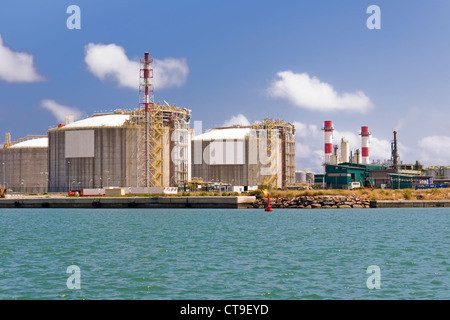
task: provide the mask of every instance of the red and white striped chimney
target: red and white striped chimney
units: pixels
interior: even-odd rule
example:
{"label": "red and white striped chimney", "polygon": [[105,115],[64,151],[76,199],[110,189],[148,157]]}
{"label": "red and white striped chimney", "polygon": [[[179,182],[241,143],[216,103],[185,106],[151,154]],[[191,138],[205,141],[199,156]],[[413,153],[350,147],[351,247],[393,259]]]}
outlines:
{"label": "red and white striped chimney", "polygon": [[333,138],[332,134],[334,129],[332,122],[333,121],[324,121],[324,128],[323,126],[325,141],[325,163],[329,165],[330,161],[333,150],[332,140]]}
{"label": "red and white striped chimney", "polygon": [[360,136],[361,134],[361,146],[362,150],[361,155],[362,155],[362,159],[361,163],[364,164],[369,164],[369,135],[370,137],[369,127],[367,126],[362,126]]}
{"label": "red and white striped chimney", "polygon": [[151,59],[148,52],[144,52],[144,59],[141,59],[140,76],[140,89],[141,101],[139,105],[144,106],[144,110],[147,114],[152,106],[153,108],[154,101],[153,92],[154,94],[153,81],[153,66],[152,68],[153,59]]}

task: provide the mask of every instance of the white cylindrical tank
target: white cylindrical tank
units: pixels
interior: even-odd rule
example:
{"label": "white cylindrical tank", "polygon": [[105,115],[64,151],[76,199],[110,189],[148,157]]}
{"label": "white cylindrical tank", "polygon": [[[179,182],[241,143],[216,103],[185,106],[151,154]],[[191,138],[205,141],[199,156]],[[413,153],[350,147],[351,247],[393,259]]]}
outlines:
{"label": "white cylindrical tank", "polygon": [[139,162],[141,134],[142,128],[132,125],[126,125],[131,116],[127,114],[112,114],[108,115],[96,116],[74,122],[65,126],[48,130],[48,137],[49,141],[48,154],[49,182],[49,192],[66,192],[70,190],[77,190],[93,188],[141,186],[141,173]]}
{"label": "white cylindrical tank", "polygon": [[343,138],[341,140],[341,155],[340,162],[345,163],[349,162],[349,148],[348,141]]}
{"label": "white cylindrical tank", "polygon": [[14,192],[30,193],[31,192],[46,192],[48,179],[47,159],[48,147],[48,138],[45,137],[26,140],[0,149],[0,185],[3,185]]}

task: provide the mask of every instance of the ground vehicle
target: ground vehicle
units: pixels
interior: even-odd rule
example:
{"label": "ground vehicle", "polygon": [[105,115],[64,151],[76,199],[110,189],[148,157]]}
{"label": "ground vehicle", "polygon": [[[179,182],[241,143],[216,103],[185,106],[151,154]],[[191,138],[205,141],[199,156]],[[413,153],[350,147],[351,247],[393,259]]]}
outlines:
{"label": "ground vehicle", "polygon": [[351,190],[355,188],[359,188],[361,187],[361,183],[359,182],[349,182],[348,185],[348,189]]}
{"label": "ground vehicle", "polygon": [[6,190],[7,192],[6,188],[2,187],[0,187],[0,198],[5,198]]}

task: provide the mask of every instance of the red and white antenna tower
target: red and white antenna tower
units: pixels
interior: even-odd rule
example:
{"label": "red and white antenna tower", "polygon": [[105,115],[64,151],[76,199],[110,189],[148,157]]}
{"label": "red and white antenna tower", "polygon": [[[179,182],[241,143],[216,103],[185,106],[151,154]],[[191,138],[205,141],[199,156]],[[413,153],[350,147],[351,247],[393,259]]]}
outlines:
{"label": "red and white antenna tower", "polygon": [[140,60],[140,86],[139,90],[140,94],[140,109],[143,105],[145,113],[148,113],[150,108],[154,106],[154,98],[153,75],[153,59],[150,58],[148,52],[145,52],[144,59]]}
{"label": "red and white antenna tower", "polygon": [[144,186],[147,187],[149,186],[150,155],[149,146],[149,112],[154,106],[154,98],[153,75],[153,66],[152,68],[153,60],[149,56],[149,52],[144,52],[144,59],[140,59],[140,76],[139,89],[140,97],[139,108],[144,110],[144,114],[145,138],[145,145],[144,149],[145,155],[145,161]]}
{"label": "red and white antenna tower", "polygon": [[364,164],[369,164],[369,135],[370,137],[369,127],[367,126],[362,126],[360,136],[361,134],[361,146],[362,150],[361,155],[362,153],[362,159],[361,163]]}

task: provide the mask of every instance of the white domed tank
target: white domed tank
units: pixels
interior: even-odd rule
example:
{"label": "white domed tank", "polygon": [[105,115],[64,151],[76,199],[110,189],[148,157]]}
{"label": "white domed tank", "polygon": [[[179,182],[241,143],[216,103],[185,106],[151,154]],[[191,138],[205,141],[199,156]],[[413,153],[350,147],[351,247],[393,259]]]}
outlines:
{"label": "white domed tank", "polygon": [[48,138],[44,136],[28,136],[14,143],[7,142],[0,150],[0,184],[14,192],[29,193],[42,193],[47,191],[48,173],[47,165],[48,143]]}
{"label": "white domed tank", "polygon": [[48,158],[49,166],[49,192],[66,192],[70,190],[79,190],[87,188],[103,188],[115,186],[139,186],[138,167],[138,144],[140,140],[140,129],[129,122],[130,114],[110,114],[91,117],[64,125],[60,125],[56,128],[48,130],[49,154]]}

